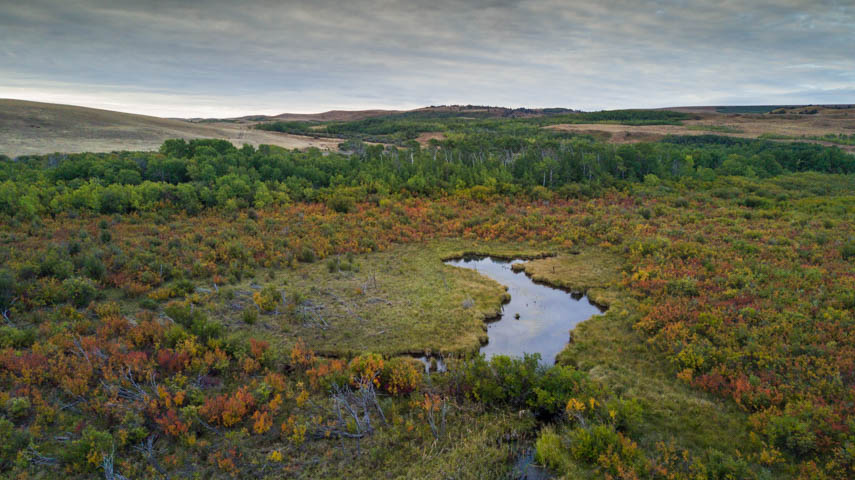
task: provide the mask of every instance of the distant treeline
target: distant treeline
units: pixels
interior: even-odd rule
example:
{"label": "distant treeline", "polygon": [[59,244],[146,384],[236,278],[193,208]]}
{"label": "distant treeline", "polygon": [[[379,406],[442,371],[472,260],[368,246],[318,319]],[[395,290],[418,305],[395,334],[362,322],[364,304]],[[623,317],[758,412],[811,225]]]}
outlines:
{"label": "distant treeline", "polygon": [[558,109],[550,109],[541,115],[516,118],[499,117],[487,111],[414,111],[346,122],[324,122],[277,121],[258,124],[257,129],[304,135],[308,134],[338,138],[357,138],[362,140],[389,143],[399,143],[417,138],[423,132],[437,132],[447,134],[491,134],[498,135],[510,133],[517,135],[536,136],[541,135],[568,136],[561,132],[541,132],[542,127],[555,124],[604,123],[618,123],[628,125],[647,125],[678,124],[691,117],[685,113],[663,110],[620,110],[593,112],[569,112]]}
{"label": "distant treeline", "polygon": [[709,181],[720,175],[767,177],[787,172],[812,171],[834,173],[855,173],[855,157],[836,149],[812,144],[757,141],[717,136],[670,137],[663,142],[622,145],[604,144],[588,138],[521,137],[471,134],[454,136],[422,148],[414,143],[407,148],[371,145],[353,139],[341,145],[350,152],[325,154],[316,149],[300,152],[269,146],[237,148],[224,140],[168,140],[157,153],[135,152],[33,156],[14,160],[0,156],[0,216],[25,218],[67,212],[121,213],[169,208],[194,213],[209,207],[239,208],[302,201],[331,201],[345,211],[353,202],[393,195],[445,195],[478,187],[481,194],[517,194],[542,195],[544,191],[569,197],[642,181],[693,179]]}

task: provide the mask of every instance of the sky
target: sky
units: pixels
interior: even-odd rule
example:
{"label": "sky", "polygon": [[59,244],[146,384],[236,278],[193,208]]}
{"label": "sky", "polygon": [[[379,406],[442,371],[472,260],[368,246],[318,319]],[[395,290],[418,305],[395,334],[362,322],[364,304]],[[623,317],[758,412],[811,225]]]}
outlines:
{"label": "sky", "polygon": [[0,0],[0,98],[17,98],[171,117],[228,117],[252,114],[309,113],[333,109],[406,108],[446,104],[574,108],[586,110],[702,105],[855,103],[855,0],[587,0],[581,1],[439,0],[409,1],[381,0],[240,0]]}

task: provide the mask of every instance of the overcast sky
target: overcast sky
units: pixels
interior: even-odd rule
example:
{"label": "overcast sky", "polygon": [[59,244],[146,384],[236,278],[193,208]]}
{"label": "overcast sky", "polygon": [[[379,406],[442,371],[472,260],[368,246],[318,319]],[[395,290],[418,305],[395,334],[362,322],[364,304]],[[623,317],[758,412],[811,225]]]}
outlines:
{"label": "overcast sky", "polygon": [[735,1],[690,0],[490,1],[312,0],[308,1],[192,0],[0,0],[0,98],[19,98],[165,116],[204,117],[371,108],[407,108],[439,104],[479,104],[509,106],[556,106],[592,110],[629,107],[657,107],[681,105],[855,103],[855,0],[757,0]]}

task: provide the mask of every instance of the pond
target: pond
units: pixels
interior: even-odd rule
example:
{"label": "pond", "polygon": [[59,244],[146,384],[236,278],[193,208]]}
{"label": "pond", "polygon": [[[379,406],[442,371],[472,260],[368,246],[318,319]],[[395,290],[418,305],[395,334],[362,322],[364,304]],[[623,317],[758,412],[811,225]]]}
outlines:
{"label": "pond", "polygon": [[487,332],[489,340],[480,350],[488,359],[494,355],[521,356],[525,353],[540,353],[543,365],[553,365],[557,354],[565,348],[570,338],[570,332],[577,324],[604,311],[583,295],[572,294],[564,290],[536,283],[523,272],[514,272],[510,266],[523,260],[508,261],[489,257],[468,257],[444,262],[448,265],[475,270],[505,286],[512,300],[503,306],[502,314],[498,319],[489,322]]}

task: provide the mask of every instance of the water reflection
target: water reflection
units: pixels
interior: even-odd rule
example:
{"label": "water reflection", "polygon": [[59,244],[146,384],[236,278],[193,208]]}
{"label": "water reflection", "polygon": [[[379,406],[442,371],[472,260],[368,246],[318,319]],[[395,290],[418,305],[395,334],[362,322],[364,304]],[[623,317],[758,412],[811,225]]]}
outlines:
{"label": "water reflection", "polygon": [[449,265],[475,270],[507,287],[511,298],[510,302],[504,305],[502,316],[488,325],[489,342],[480,349],[488,358],[497,355],[521,356],[525,353],[540,353],[544,365],[553,365],[557,354],[565,347],[569,340],[569,332],[579,323],[602,311],[581,294],[571,294],[563,290],[536,283],[523,273],[512,271],[511,265],[522,260],[507,261],[488,257],[468,257],[444,262]]}

